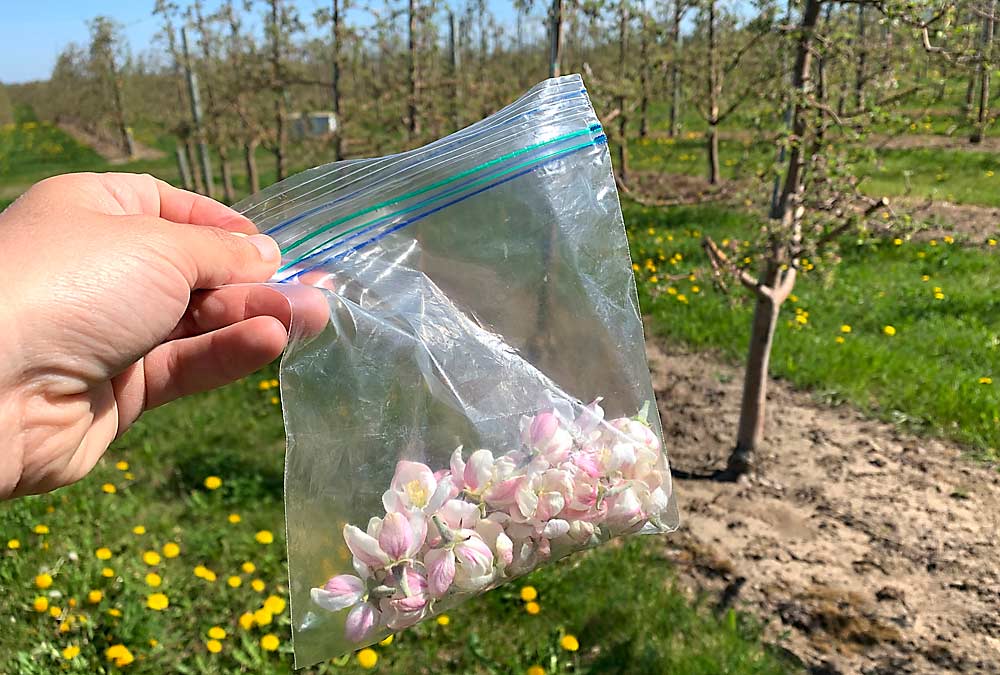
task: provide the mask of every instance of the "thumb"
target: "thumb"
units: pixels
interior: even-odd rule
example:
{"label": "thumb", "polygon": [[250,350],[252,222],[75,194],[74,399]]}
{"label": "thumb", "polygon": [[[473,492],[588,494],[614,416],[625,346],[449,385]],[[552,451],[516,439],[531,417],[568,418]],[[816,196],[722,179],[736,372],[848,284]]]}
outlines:
{"label": "thumb", "polygon": [[212,227],[182,224],[158,219],[159,223],[158,229],[171,263],[183,274],[192,290],[210,288],[236,283],[250,283],[267,281],[280,265],[281,253],[277,243],[270,237],[260,234],[248,235]]}

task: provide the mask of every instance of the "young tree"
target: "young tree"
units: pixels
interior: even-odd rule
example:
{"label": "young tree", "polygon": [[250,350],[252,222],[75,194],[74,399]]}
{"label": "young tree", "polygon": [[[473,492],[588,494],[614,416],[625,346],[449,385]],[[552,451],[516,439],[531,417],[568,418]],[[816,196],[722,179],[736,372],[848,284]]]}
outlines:
{"label": "young tree", "polygon": [[131,128],[128,124],[125,104],[123,79],[119,64],[124,49],[120,26],[108,17],[98,16],[90,22],[91,41],[89,50],[91,65],[100,88],[107,94],[111,102],[111,113],[124,151],[129,158],[134,157],[135,151]]}

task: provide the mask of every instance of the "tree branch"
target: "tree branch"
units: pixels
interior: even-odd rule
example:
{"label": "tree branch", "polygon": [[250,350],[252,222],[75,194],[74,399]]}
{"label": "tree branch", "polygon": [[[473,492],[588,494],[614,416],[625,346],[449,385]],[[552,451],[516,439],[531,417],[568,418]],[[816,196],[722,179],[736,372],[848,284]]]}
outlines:
{"label": "tree branch", "polygon": [[733,276],[745,287],[764,297],[773,298],[773,291],[762,284],[745,270],[740,268],[726,256],[726,255],[708,235],[703,240],[702,244],[708,255],[715,274],[718,278],[722,270],[726,270]]}

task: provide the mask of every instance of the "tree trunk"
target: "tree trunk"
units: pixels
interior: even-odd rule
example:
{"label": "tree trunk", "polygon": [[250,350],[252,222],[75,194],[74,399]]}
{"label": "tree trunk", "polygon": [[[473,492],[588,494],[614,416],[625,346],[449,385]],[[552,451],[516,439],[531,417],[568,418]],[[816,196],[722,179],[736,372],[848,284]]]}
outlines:
{"label": "tree trunk", "polygon": [[970,138],[970,143],[979,144],[982,140],[989,111],[990,79],[992,67],[991,60],[995,26],[994,14],[997,4],[997,0],[990,1],[988,16],[984,17],[982,58],[979,69],[980,78],[978,110],[976,123]]}
{"label": "tree trunk", "polygon": [[449,73],[451,81],[451,90],[450,113],[453,129],[457,130],[461,127],[460,108],[458,101],[459,91],[459,54],[457,42],[456,27],[456,19],[454,13],[449,10]]}
{"label": "tree trunk", "polygon": [[717,185],[720,179],[719,158],[719,135],[718,131],[719,115],[719,99],[721,92],[720,75],[718,71],[718,48],[716,32],[716,0],[707,0],[706,8],[708,13],[707,29],[708,35],[707,45],[708,79],[707,95],[709,107],[709,114],[708,123],[709,127],[707,152],[708,160],[708,180],[711,185]]}
{"label": "tree trunk", "polygon": [[247,177],[250,193],[253,194],[260,190],[260,186],[259,173],[256,160],[256,150],[259,144],[258,139],[252,139],[245,144],[244,149],[244,155]]}
{"label": "tree trunk", "polygon": [[640,126],[639,135],[641,139],[647,138],[648,134],[649,81],[649,41],[647,21],[647,15],[643,12],[640,30],[640,107]]}
{"label": "tree trunk", "polygon": [[670,72],[671,97],[669,115],[669,127],[668,134],[672,138],[677,135],[678,131],[680,110],[679,112],[681,91],[680,82],[680,26],[682,15],[682,0],[674,0],[674,7],[673,20],[671,26],[670,42],[673,49]]}
{"label": "tree trunk", "polygon": [[619,62],[618,85],[619,89],[618,104],[619,113],[618,124],[618,167],[620,177],[623,183],[628,181],[628,154],[627,103],[625,90],[627,79],[627,69],[626,58],[628,50],[628,33],[629,13],[626,0],[619,0]]}
{"label": "tree trunk", "polygon": [[235,190],[233,185],[231,168],[229,164],[228,155],[228,149],[224,147],[220,146],[217,152],[219,157],[224,194],[224,199],[227,204],[233,204],[236,200]]}
{"label": "tree trunk", "polygon": [[211,160],[207,143],[205,137],[205,133],[197,74],[192,70],[187,38],[186,29],[182,27],[181,34],[185,73],[187,81],[191,110],[198,147],[203,183],[203,190],[199,190],[204,194],[214,198],[214,184]]}
{"label": "tree trunk", "polygon": [[340,88],[342,43],[340,13],[340,0],[332,0],[332,71],[331,102],[336,126],[333,141],[333,150],[334,160],[338,161],[343,158],[343,121],[341,115],[341,95]]}
{"label": "tree trunk", "polygon": [[857,4],[857,58],[855,72],[855,104],[858,109],[864,108],[865,104],[865,93],[864,89],[866,76],[867,45],[865,39],[866,23],[866,6],[863,4]]}
{"label": "tree trunk", "polygon": [[275,160],[277,180],[281,182],[287,175],[287,132],[286,123],[287,115],[286,88],[282,66],[280,13],[279,0],[270,0],[271,10],[271,64],[272,90],[274,94],[275,138],[273,149]]}
{"label": "tree trunk", "polygon": [[188,163],[192,173],[195,191],[201,194],[205,194],[205,186],[202,175],[198,169],[197,156],[194,140],[189,136],[186,140],[185,147]]}
{"label": "tree trunk", "polygon": [[113,58],[110,59],[113,88],[113,94],[116,122],[122,141],[122,146],[128,158],[131,159],[135,154],[134,142],[131,129],[127,123],[124,108],[124,102],[123,87],[121,78],[115,66]]}
{"label": "tree trunk", "polygon": [[417,5],[416,0],[409,0],[408,7],[408,96],[407,113],[408,135],[411,140],[419,134],[420,128],[418,117],[418,73],[417,50]]}
{"label": "tree trunk", "polygon": [[182,144],[178,142],[175,147],[175,154],[180,178],[184,189],[190,191],[194,190],[194,184],[187,158],[186,151]]}
{"label": "tree trunk", "polygon": [[562,0],[552,0],[550,12],[549,40],[550,44],[549,63],[549,77],[559,77],[562,54],[563,13],[562,6]]}
{"label": "tree trunk", "polygon": [[[810,74],[813,51],[814,32],[818,22],[822,0],[805,0],[797,35],[796,59],[792,74],[792,86],[795,103],[792,115],[792,143],[781,193],[770,216],[781,223],[774,230],[778,235],[772,235],[770,257],[759,279],[761,288],[756,291],[757,298],[746,371],[736,446],[730,456],[724,476],[732,478],[749,471],[753,464],[753,458],[763,436],[769,359],[776,322],[781,305],[794,283],[798,261],[789,256],[801,240],[801,214],[798,210],[803,184],[804,155],[802,147],[808,131],[809,114],[803,103],[811,87]],[[782,265],[789,267],[782,277]]]}

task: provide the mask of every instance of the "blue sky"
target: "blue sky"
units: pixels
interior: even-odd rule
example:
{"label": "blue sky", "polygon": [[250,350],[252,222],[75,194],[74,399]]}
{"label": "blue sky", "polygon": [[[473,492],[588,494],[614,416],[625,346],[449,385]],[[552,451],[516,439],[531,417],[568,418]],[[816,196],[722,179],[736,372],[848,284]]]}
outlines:
{"label": "blue sky", "polygon": [[[99,14],[111,16],[125,26],[125,34],[133,51],[143,51],[151,46],[159,28],[159,18],[152,15],[154,0],[43,0],[37,5],[31,2],[4,2],[0,31],[0,82],[13,83],[48,78],[57,57],[64,46],[70,42],[86,43],[88,34],[87,21]],[[310,18],[316,9],[329,4],[326,0],[293,0],[303,18]],[[512,3],[507,0],[487,0],[492,11],[505,21],[512,21]],[[366,3],[358,1],[349,20],[360,20]],[[205,4],[211,9],[219,4],[218,0],[207,0]],[[177,0],[177,5],[187,5],[186,0]]]}

